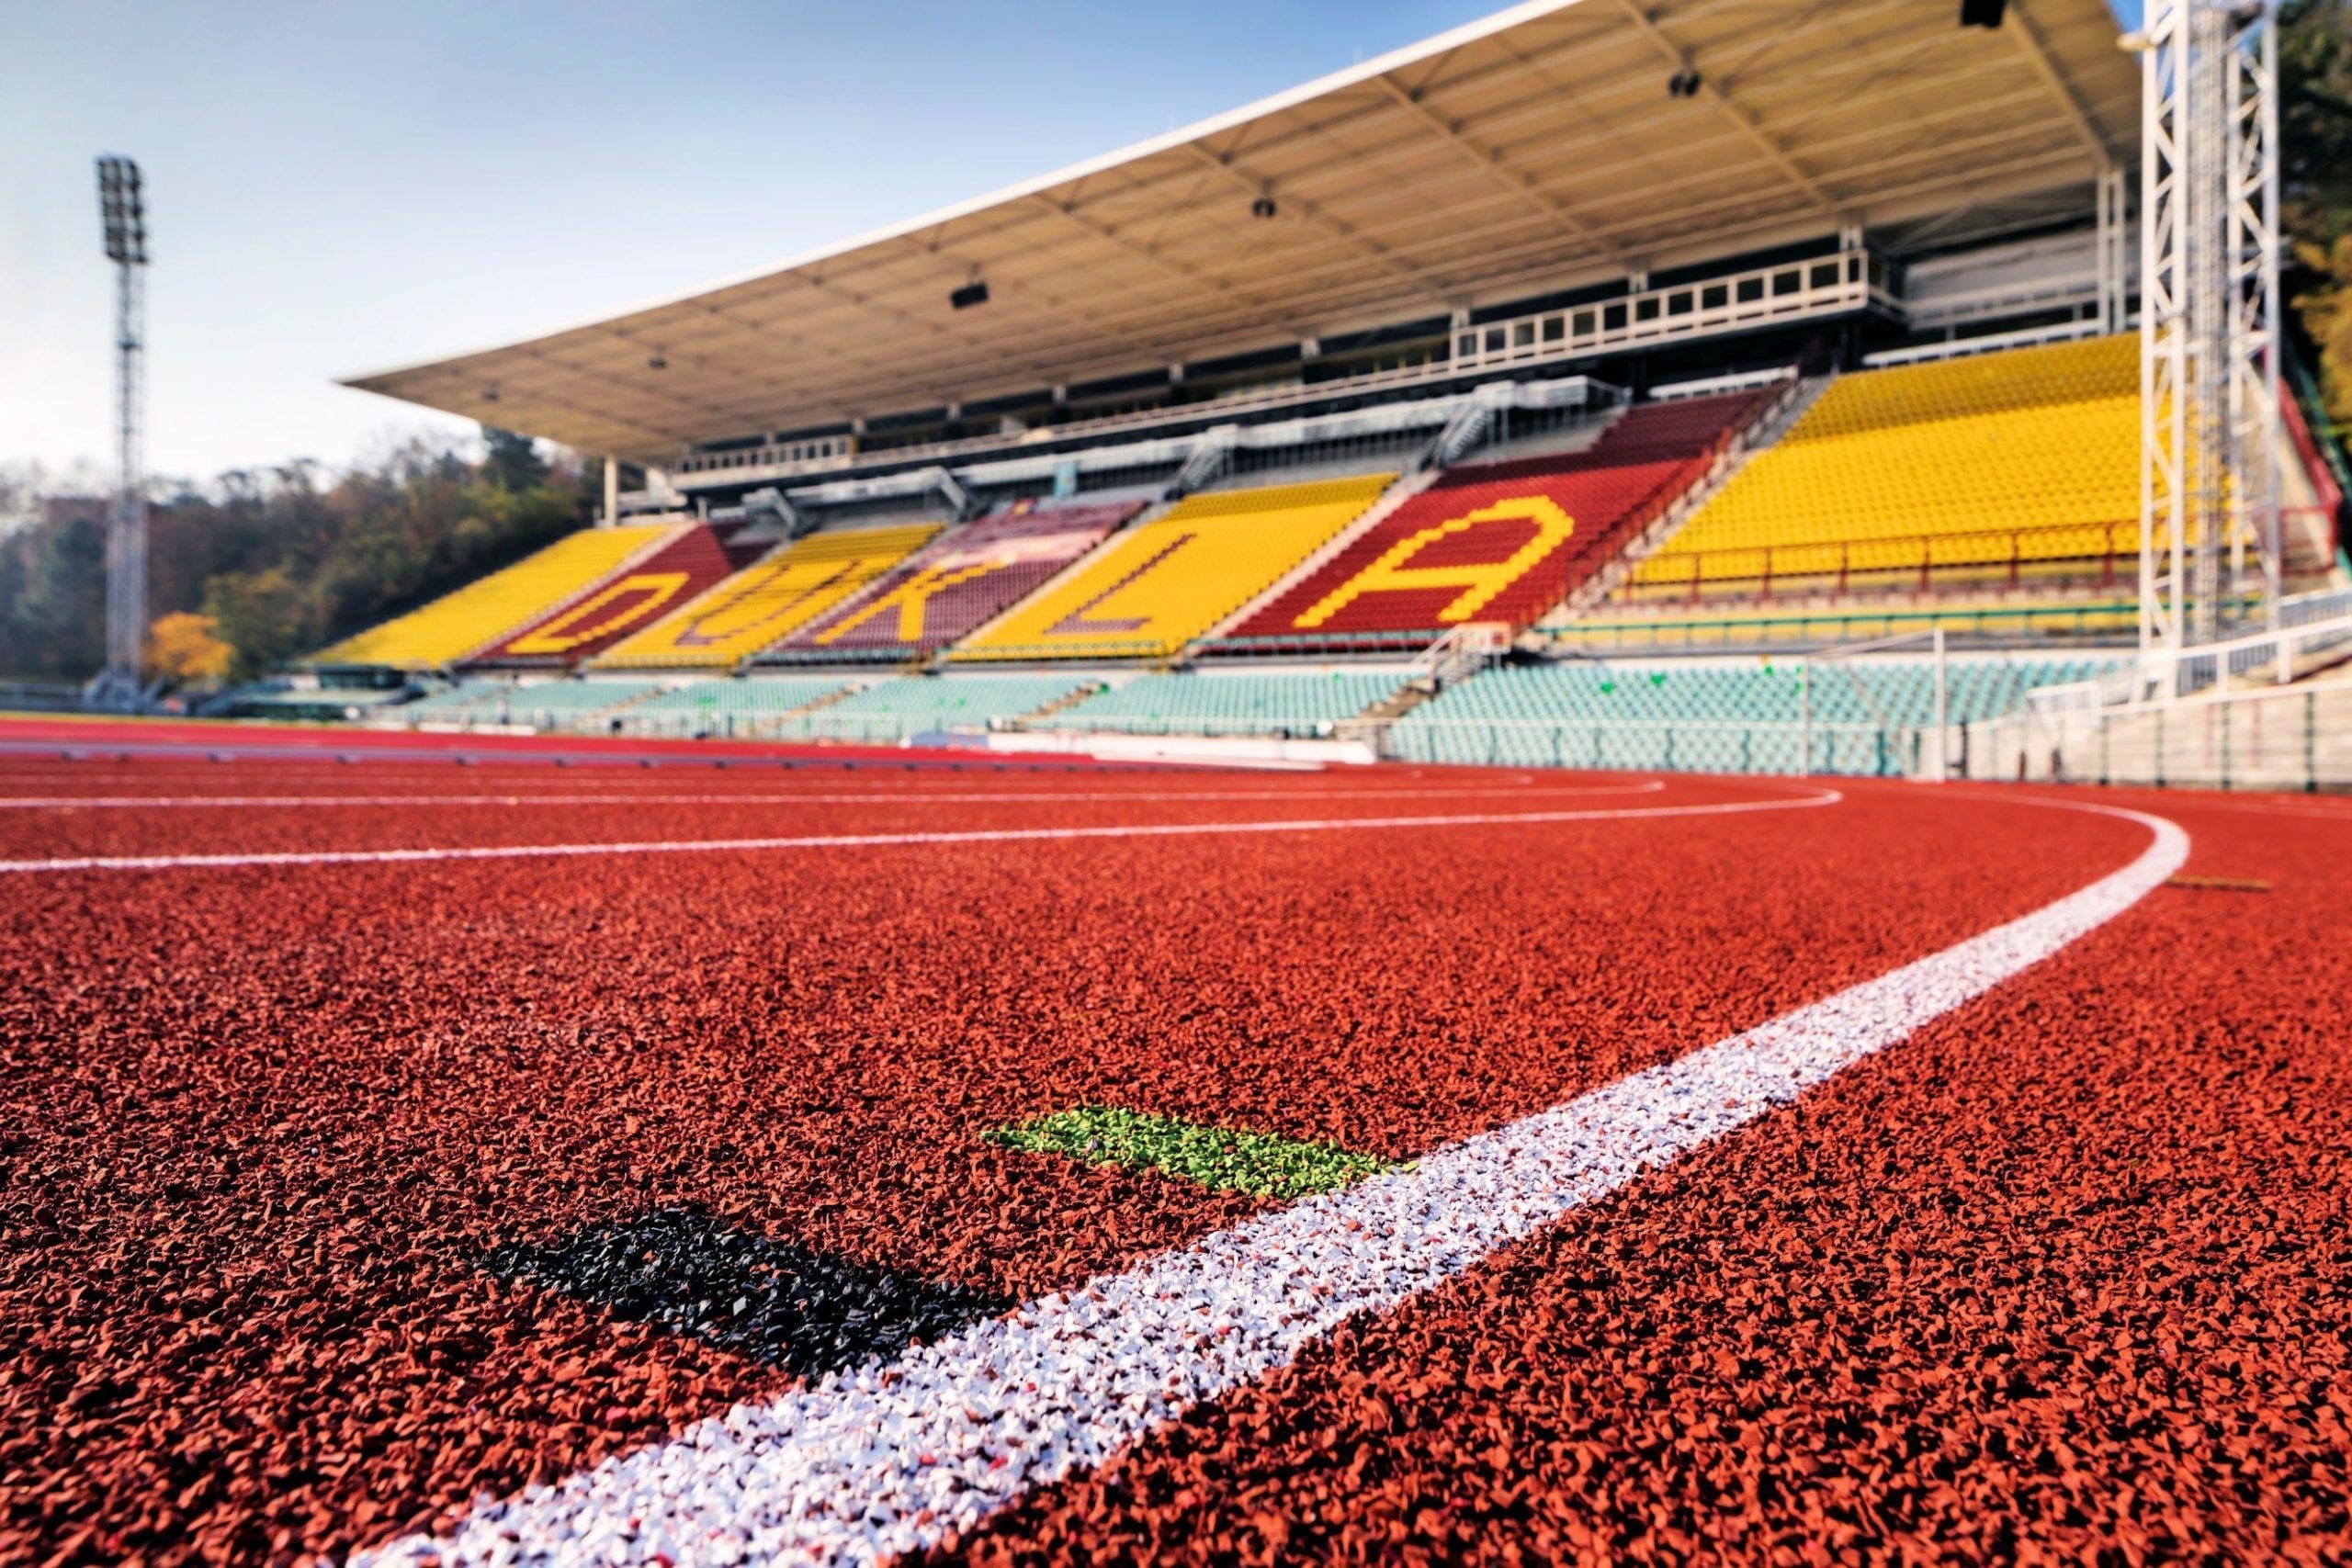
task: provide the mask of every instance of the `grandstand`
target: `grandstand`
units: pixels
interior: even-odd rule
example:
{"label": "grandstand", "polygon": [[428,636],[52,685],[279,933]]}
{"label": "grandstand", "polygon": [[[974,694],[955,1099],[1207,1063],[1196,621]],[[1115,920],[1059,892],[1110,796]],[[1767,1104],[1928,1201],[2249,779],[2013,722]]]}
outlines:
{"label": "grandstand", "polygon": [[578,531],[514,565],[313,655],[309,662],[318,666],[378,666],[416,671],[452,666],[587,594],[670,544],[682,531],[673,525],[639,525]]}
{"label": "grandstand", "polygon": [[[1670,0],[1653,8],[1532,4],[1144,146],[751,277],[513,346],[361,378],[355,384],[600,450],[645,477],[609,494],[598,536],[328,651],[346,665],[545,667],[719,678],[643,694],[582,721],[864,741],[1015,728],[1179,734],[1346,735],[1396,756],[1571,761],[1580,735],[1665,766],[1666,733],[1815,725],[1827,766],[1880,766],[1928,722],[1907,695],[1871,717],[1786,708],[1797,671],[1824,651],[1937,628],[1965,648],[2016,649],[1996,676],[1960,661],[1951,699],[1968,713],[2120,655],[2147,633],[2139,590],[2143,371],[2124,186],[2142,122],[2138,78],[2099,0],[2026,0],[2007,29],[1958,29],[1920,7],[1780,15]],[[2283,497],[2312,545],[2237,575],[2218,613],[2245,617],[2348,579],[2330,536],[2343,503],[2309,440],[2281,446]],[[1593,686],[1592,659],[1643,659],[1645,699]],[[514,705],[461,691],[391,711],[406,720]],[[1912,650],[1843,665],[1899,694]],[[1723,767],[1800,766],[1802,743],[1777,740]],[[1709,662],[1741,650],[1781,658],[1774,675]],[[766,669],[807,673],[806,690],[739,678]],[[1825,96],[1825,60],[1860,85]]]}
{"label": "grandstand", "polygon": [[1213,492],[1188,497],[1157,518],[1116,536],[1073,571],[959,646],[951,657],[966,660],[1168,658],[1264,588],[1355,518],[1397,477],[1389,471],[1357,478]]}
{"label": "grandstand", "polygon": [[727,668],[763,649],[843,601],[934,537],[944,525],[929,522],[892,526],[819,531],[791,541],[720,582],[668,616],[623,641],[594,661],[601,669]]}

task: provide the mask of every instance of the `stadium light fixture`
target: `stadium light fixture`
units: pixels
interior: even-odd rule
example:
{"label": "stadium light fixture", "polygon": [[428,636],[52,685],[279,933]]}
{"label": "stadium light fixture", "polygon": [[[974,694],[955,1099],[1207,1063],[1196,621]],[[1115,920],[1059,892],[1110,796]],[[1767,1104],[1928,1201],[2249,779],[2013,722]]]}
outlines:
{"label": "stadium light fixture", "polygon": [[954,310],[961,310],[987,303],[990,297],[989,286],[984,280],[976,279],[953,290],[949,296],[949,303]]}
{"label": "stadium light fixture", "polygon": [[1250,209],[1252,217],[1261,220],[1273,220],[1278,214],[1278,205],[1270,193],[1259,195],[1252,203]]}
{"label": "stadium light fixture", "polygon": [[663,351],[657,347],[647,358],[646,363],[647,367],[653,370],[662,370],[667,368],[669,363]]}
{"label": "stadium light fixture", "polygon": [[2002,26],[2007,6],[2007,0],[1961,0],[1960,12],[1960,26],[1996,29]]}
{"label": "stadium light fixture", "polygon": [[127,157],[103,156],[97,162],[106,254],[110,261],[125,265],[144,265],[148,264],[141,176],[136,163]]}

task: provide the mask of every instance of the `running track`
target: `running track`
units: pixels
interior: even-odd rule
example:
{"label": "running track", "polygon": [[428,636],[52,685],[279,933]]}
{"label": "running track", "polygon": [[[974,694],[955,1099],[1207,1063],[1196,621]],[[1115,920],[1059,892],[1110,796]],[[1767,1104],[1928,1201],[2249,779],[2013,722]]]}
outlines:
{"label": "running track", "polygon": [[[865,1262],[1033,1302],[1280,1217],[1272,1203],[994,1149],[975,1130],[1080,1101],[1134,1105],[1414,1159],[1618,1085],[2055,904],[2146,860],[2152,828],[2001,791],[1379,769],[1323,775],[696,773],[493,764],[14,761],[0,764],[0,1560],[288,1560],[466,1528],[469,1508],[649,1448],[741,1400],[770,1407],[796,1386],[770,1368],[489,1276],[492,1250],[674,1203]],[[914,1543],[979,1560],[1804,1555],[2334,1555],[2344,1549],[2347,948],[2329,863],[2352,845],[2352,813],[2334,802],[2098,795],[2180,825],[2190,873],[2267,881],[2262,895],[2157,887],[2058,952],[1776,1109],[1747,1116],[1125,1442],[1106,1465],[1046,1472],[970,1529],[921,1526]]]}

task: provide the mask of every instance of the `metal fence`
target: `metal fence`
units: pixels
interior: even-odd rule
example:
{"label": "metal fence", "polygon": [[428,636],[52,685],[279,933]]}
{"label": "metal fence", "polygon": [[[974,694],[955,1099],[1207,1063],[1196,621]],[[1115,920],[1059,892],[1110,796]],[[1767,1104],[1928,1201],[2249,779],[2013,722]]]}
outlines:
{"label": "metal fence", "polygon": [[0,710],[54,712],[79,710],[83,705],[82,687],[69,683],[39,682],[0,682]]}
{"label": "metal fence", "polygon": [[2239,790],[2318,791],[2352,788],[2352,680],[2333,680],[2100,708],[2038,710],[1962,728],[1956,740],[1958,772],[1970,778],[2063,781]]}
{"label": "metal fence", "polygon": [[1787,774],[1826,773],[1856,776],[1900,776],[1915,772],[1921,762],[1920,729],[1847,722],[1815,724],[1707,720],[1474,720],[1419,719],[1398,724],[1386,733],[1383,754],[1400,760],[1427,762],[1589,769]]}

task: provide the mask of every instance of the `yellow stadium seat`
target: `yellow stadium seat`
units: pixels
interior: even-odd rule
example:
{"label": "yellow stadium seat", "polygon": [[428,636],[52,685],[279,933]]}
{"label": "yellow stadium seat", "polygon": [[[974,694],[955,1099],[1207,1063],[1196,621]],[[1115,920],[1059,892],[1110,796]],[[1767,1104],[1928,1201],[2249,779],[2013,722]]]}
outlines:
{"label": "yellow stadium seat", "polygon": [[933,538],[945,525],[931,522],[914,525],[820,532],[801,536],[725,580],[669,616],[622,642],[592,662],[595,668],[726,668],[777,641],[835,605]]}
{"label": "yellow stadium seat", "polygon": [[1757,579],[1825,578],[2019,562],[2129,558],[2138,550],[2138,340],[2117,336],[1853,374],[1838,380],[1777,444],[1757,456],[1633,577],[1639,588]]}
{"label": "yellow stadium seat", "polygon": [[512,566],[478,580],[416,610],[356,635],[314,655],[311,663],[325,665],[380,665],[409,669],[431,669],[453,663],[529,624],[571,597],[590,589],[639,556],[668,542],[683,530],[678,525],[640,525],[577,531]]}
{"label": "yellow stadium seat", "polygon": [[1156,658],[1172,653],[1259,593],[1356,518],[1396,477],[1390,474],[1190,496],[1154,521],[1111,537],[1071,574],[1030,597],[949,654],[955,660],[1007,660],[1049,658]]}

